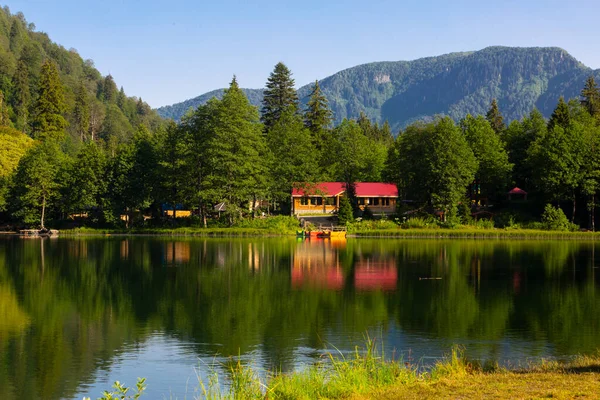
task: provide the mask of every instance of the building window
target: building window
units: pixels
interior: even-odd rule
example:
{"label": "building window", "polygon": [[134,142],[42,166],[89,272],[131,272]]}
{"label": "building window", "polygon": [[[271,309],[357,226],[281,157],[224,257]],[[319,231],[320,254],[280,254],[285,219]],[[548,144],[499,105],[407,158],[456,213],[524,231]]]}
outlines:
{"label": "building window", "polygon": [[311,205],[322,205],[323,203],[323,199],[320,197],[311,197]]}
{"label": "building window", "polygon": [[373,198],[372,201],[372,205],[377,206],[379,206],[379,200],[381,199],[377,198]]}
{"label": "building window", "polygon": [[308,197],[302,197],[300,200],[300,204],[303,205],[308,205],[308,201],[309,201]]}
{"label": "building window", "polygon": [[380,199],[382,200],[382,205],[385,206],[389,206],[390,204],[390,199],[388,198],[384,198]]}
{"label": "building window", "polygon": [[358,205],[365,205],[365,198],[358,198]]}

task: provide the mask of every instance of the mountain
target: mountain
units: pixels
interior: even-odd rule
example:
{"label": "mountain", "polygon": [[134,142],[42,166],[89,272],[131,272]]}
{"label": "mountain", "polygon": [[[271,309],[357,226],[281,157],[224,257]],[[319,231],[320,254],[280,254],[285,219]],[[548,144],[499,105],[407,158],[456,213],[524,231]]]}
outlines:
{"label": "mountain", "polygon": [[[111,75],[104,76],[95,68],[92,60],[84,60],[75,49],[67,49],[53,42],[46,33],[37,31],[34,24],[28,22],[23,14],[19,12],[13,14],[7,6],[0,8],[0,91],[5,99],[12,126],[25,133],[31,133],[31,118],[35,111],[35,103],[38,95],[41,67],[46,60],[52,61],[57,67],[63,90],[66,106],[65,118],[68,122],[67,133],[73,143],[78,143],[83,136],[103,139],[113,144],[130,139],[140,124],[153,130],[165,123],[148,104],[135,97],[127,97],[121,87],[120,91]],[[76,107],[80,110],[86,109],[89,120],[76,124]],[[78,97],[81,101],[77,107]]]}
{"label": "mountain", "polygon": [[[497,99],[501,111],[507,120],[519,119],[536,107],[548,118],[561,95],[569,98],[578,97],[586,78],[591,74],[600,77],[600,70],[593,71],[571,56],[567,51],[557,47],[537,48],[489,47],[479,51],[455,53],[411,61],[379,62],[361,65],[344,70],[320,80],[321,88],[328,99],[337,123],[346,118],[356,118],[363,112],[374,121],[381,123],[387,119],[395,130],[416,120],[429,119],[438,114],[448,115],[458,120],[468,114],[485,114],[493,98]],[[177,120],[190,108],[195,108],[212,97],[222,95],[222,88],[171,106],[160,107],[157,111],[161,116]],[[262,89],[244,89],[253,105],[261,107]],[[311,89],[311,84],[298,89],[299,98],[305,103]]]}

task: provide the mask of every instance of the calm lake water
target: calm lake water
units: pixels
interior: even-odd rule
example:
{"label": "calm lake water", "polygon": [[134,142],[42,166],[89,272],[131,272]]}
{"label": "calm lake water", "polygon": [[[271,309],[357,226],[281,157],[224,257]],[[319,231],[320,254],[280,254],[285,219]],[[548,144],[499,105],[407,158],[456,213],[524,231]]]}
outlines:
{"label": "calm lake water", "polygon": [[355,345],[363,346],[366,333],[384,343],[388,354],[414,362],[431,363],[448,352],[453,344],[464,344],[470,357],[513,364],[541,357],[565,358],[580,353],[594,353],[600,346],[600,272],[596,255],[598,244],[573,241],[508,241],[363,239],[298,241],[286,238],[259,239],[110,238],[0,239],[0,399],[74,398],[97,397],[117,379],[132,386],[138,376],[148,378],[148,398],[193,398],[197,385],[196,373],[204,377],[209,369],[225,370],[233,355],[258,368],[290,371],[321,359],[326,350],[353,351]]}

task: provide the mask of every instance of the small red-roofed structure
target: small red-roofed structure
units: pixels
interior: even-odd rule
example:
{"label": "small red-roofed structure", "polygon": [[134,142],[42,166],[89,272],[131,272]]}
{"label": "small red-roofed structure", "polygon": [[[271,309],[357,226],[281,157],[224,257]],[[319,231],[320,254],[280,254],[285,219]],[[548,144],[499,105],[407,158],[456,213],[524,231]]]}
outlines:
{"label": "small red-roofed structure", "polygon": [[527,200],[527,192],[522,189],[521,189],[517,187],[514,188],[508,192],[508,198],[509,200],[513,200],[514,195],[515,196],[518,198],[525,200]]}
{"label": "small red-roofed structure", "polygon": [[[292,210],[295,215],[314,213],[321,213],[326,214],[338,212],[340,196],[346,196],[346,190],[345,183],[341,182],[322,182],[318,183],[297,183],[292,191]],[[366,206],[375,214],[391,214],[395,212],[396,208],[396,202],[398,195],[396,184],[376,182],[358,182],[354,184],[359,207],[364,210]]]}

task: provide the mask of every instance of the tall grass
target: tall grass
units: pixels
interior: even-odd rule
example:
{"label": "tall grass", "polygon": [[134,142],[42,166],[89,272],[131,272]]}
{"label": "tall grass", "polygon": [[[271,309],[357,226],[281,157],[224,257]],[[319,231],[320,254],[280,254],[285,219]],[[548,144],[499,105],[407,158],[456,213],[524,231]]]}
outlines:
{"label": "tall grass", "polygon": [[[505,398],[515,384],[524,379],[526,384],[534,382],[547,388],[548,382],[581,373],[581,382],[597,387],[597,379],[593,373],[600,373],[600,353],[595,356],[579,356],[567,363],[543,360],[513,371],[498,367],[497,363],[482,365],[467,358],[463,347],[455,346],[447,356],[433,365],[429,370],[423,370],[402,360],[386,359],[382,344],[379,349],[374,340],[367,337],[365,349],[357,349],[347,357],[340,352],[327,353],[320,362],[293,373],[276,372],[262,375],[252,368],[233,360],[226,364],[227,378],[222,382],[216,368],[211,368],[207,378],[202,379],[198,373],[199,390],[195,400],[272,399],[333,399],[375,397],[382,393],[398,392],[407,393],[417,389],[423,390],[440,383],[438,395],[445,394],[449,399],[455,390],[476,381],[485,388]],[[118,384],[116,392],[105,392],[103,399],[137,399],[145,389],[145,382],[141,379],[136,390],[127,397],[129,389]],[[502,386],[496,383],[502,379]],[[480,394],[476,398],[486,397]]]}

